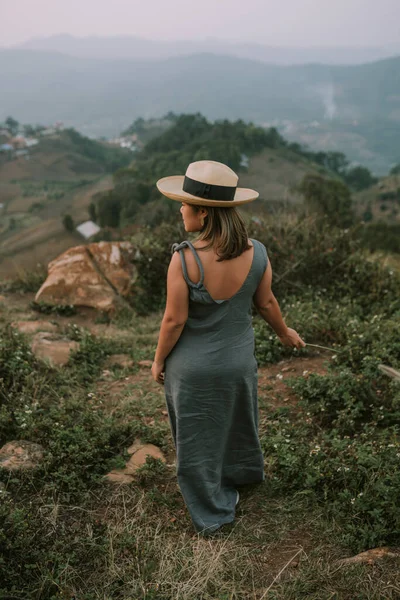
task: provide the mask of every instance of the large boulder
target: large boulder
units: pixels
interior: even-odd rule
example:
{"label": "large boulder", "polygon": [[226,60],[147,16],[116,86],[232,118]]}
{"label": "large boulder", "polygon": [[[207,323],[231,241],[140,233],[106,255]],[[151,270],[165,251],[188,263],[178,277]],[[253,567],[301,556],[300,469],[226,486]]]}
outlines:
{"label": "large boulder", "polygon": [[133,246],[128,242],[101,242],[71,248],[49,263],[47,279],[36,294],[35,300],[55,305],[64,305],[85,306],[108,312],[114,309],[119,297],[123,298],[129,295],[136,277],[136,270],[131,260],[134,250]]}

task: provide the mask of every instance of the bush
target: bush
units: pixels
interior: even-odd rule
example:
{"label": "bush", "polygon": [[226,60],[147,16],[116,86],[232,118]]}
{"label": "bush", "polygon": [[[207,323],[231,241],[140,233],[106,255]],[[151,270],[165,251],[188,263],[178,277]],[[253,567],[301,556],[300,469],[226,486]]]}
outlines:
{"label": "bush", "polygon": [[146,314],[164,308],[166,297],[166,276],[172,253],[172,245],[173,243],[182,241],[185,237],[182,224],[178,222],[175,224],[165,224],[160,226],[153,231],[148,230],[145,235],[137,237],[133,242],[140,247],[140,255],[133,261],[138,270],[138,276],[135,285],[137,291],[133,299],[134,306],[138,314]]}

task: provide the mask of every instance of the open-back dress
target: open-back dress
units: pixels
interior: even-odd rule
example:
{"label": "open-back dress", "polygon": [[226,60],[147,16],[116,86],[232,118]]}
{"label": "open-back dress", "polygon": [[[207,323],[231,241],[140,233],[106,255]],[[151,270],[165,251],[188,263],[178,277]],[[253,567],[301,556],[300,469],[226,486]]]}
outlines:
{"label": "open-back dress", "polygon": [[[200,532],[211,532],[234,520],[238,486],[264,481],[263,458],[258,435],[257,366],[254,354],[254,336],[252,324],[252,299],[266,269],[268,260],[265,246],[256,240],[251,240],[254,249],[251,267],[239,291],[227,300],[213,300],[204,285],[204,271],[200,258],[189,240],[173,246],[173,251],[179,251],[184,277],[189,288],[189,312],[187,322],[177,343],[167,358],[165,365],[165,388],[168,411],[177,454],[177,471],[178,483],[196,529]],[[200,282],[194,283],[189,279],[184,252],[184,248],[190,248],[200,271]]]}

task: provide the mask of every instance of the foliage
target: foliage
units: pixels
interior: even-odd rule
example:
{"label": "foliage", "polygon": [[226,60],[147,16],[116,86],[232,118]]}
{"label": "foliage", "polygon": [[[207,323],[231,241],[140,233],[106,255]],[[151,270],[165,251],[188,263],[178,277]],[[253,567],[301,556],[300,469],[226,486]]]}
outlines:
{"label": "foliage", "polygon": [[106,171],[112,172],[123,166],[127,165],[130,161],[130,153],[122,149],[112,148],[98,142],[90,139],[82,135],[72,128],[71,129],[67,129],[63,132],[73,145],[79,149],[80,154],[95,161],[103,166]]}
{"label": "foliage", "polygon": [[[97,208],[100,224],[114,227],[132,222],[138,213],[145,218],[146,224],[160,223],[157,212],[163,214],[165,209],[159,198],[159,193],[155,185],[156,179],[175,173],[184,173],[189,163],[199,160],[209,159],[223,162],[236,171],[240,168],[241,155],[245,153],[251,155],[259,152],[264,148],[276,148],[285,146],[285,141],[275,129],[266,130],[251,123],[247,124],[242,121],[230,122],[226,120],[212,123],[199,114],[174,116],[173,124],[159,136],[150,140],[140,153],[136,153],[134,166],[117,171],[114,177],[115,189],[104,194],[98,204]],[[153,202],[151,211],[140,208]]]}
{"label": "foliage", "polygon": [[183,228],[181,224],[172,225],[168,224],[163,224],[153,231],[148,230],[145,236],[140,237],[135,240],[140,247],[140,254],[134,261],[138,271],[138,277],[135,286],[137,290],[133,300],[135,308],[139,314],[147,314],[153,311],[158,310],[165,305],[166,293],[166,274],[171,257],[172,243],[181,241],[183,234]]}
{"label": "foliage", "polygon": [[37,292],[46,279],[47,273],[47,269],[42,265],[38,265],[36,269],[30,270],[20,270],[17,275],[11,280],[0,281],[0,290],[4,291],[25,293],[26,292]]}
{"label": "foliage", "polygon": [[29,305],[33,310],[39,313],[44,314],[54,314],[62,316],[71,316],[76,314],[77,310],[75,306],[71,305],[54,305],[48,304],[42,301],[37,302],[32,300]]}
{"label": "foliage", "polygon": [[373,185],[378,181],[376,177],[373,176],[368,168],[361,166],[357,166],[350,169],[348,169],[344,175],[344,179],[347,185],[354,190],[359,191],[366,189]]}
{"label": "foliage", "polygon": [[369,223],[364,227],[361,233],[361,242],[364,247],[368,248],[371,252],[382,251],[390,252],[400,254],[400,224],[394,223],[389,223],[378,221],[379,222]]}
{"label": "foliage", "polygon": [[305,205],[312,212],[328,217],[332,225],[347,227],[352,223],[354,217],[352,207],[352,201],[350,192],[344,183],[339,180],[333,179],[329,179],[319,176],[310,174],[304,177],[298,189],[304,196]]}
{"label": "foliage", "polygon": [[95,206],[94,202],[91,202],[88,207],[88,212],[90,220],[91,220],[94,222],[98,221],[97,220],[97,215],[96,204]]}
{"label": "foliage", "polygon": [[19,126],[19,122],[12,117],[10,116],[6,118],[5,123],[6,126],[10,133],[14,136],[17,134]]}
{"label": "foliage", "polygon": [[396,164],[390,171],[390,175],[400,175],[400,163],[398,164]]}
{"label": "foliage", "polygon": [[71,215],[67,214],[66,213],[63,217],[62,222],[65,229],[70,232],[74,231],[75,226],[74,221]]}

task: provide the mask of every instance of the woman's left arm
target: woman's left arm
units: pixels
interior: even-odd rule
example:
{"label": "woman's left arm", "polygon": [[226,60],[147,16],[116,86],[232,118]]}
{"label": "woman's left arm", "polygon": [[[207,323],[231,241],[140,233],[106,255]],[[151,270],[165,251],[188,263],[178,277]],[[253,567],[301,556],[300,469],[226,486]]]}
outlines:
{"label": "woman's left arm", "polygon": [[154,379],[160,384],[164,384],[164,366],[165,360],[177,342],[182,332],[188,317],[189,292],[188,287],[183,276],[179,253],[177,251],[172,257],[168,270],[167,281],[167,298],[166,307],[160,329],[158,343],[152,368],[152,374]]}

